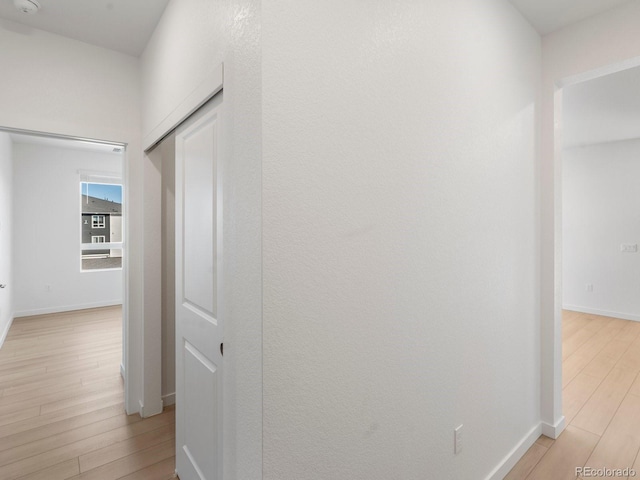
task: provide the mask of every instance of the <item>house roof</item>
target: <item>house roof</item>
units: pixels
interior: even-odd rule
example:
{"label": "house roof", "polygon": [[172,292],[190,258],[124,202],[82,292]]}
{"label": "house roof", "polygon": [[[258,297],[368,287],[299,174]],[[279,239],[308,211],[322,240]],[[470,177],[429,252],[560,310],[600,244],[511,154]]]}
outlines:
{"label": "house roof", "polygon": [[122,205],[119,203],[90,196],[84,195],[82,197],[82,214],[122,214]]}

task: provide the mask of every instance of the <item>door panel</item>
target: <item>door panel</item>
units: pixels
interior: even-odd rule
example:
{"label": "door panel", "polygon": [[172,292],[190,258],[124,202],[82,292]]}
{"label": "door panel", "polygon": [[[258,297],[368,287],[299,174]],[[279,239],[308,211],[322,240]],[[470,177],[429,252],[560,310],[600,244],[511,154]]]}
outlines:
{"label": "door panel", "polygon": [[222,245],[221,227],[222,219],[221,191],[222,185],[218,159],[219,143],[218,136],[222,98],[222,92],[187,120],[176,132],[176,467],[181,480],[222,480],[222,381],[223,365],[221,347],[223,336],[223,322],[219,317],[218,298]]}
{"label": "door panel", "polygon": [[184,301],[201,310],[211,321],[215,321],[215,270],[216,266],[214,248],[216,235],[214,219],[215,197],[215,164],[211,156],[215,141],[215,124],[211,122],[204,122],[188,132],[181,138],[184,160],[183,167],[185,188],[183,194],[183,227],[184,249],[183,253],[184,269]]}
{"label": "door panel", "polygon": [[217,368],[199,351],[186,341],[185,346],[185,356],[184,371],[185,381],[187,385],[197,382],[202,386],[197,389],[186,389],[184,398],[185,410],[189,412],[185,419],[185,447],[196,464],[205,472],[215,472],[215,459],[211,454],[211,450],[217,450],[217,440],[215,434],[217,430],[217,401],[206,405],[200,398],[217,398]]}

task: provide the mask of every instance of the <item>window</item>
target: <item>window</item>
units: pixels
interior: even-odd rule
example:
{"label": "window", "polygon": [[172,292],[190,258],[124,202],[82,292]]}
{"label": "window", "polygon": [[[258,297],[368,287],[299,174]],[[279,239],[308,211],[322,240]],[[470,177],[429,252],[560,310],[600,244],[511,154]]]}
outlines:
{"label": "window", "polygon": [[122,268],[123,212],[123,198],[122,185],[104,182],[104,183],[80,182],[80,191],[81,206],[80,213],[81,251],[81,271],[92,271]]}
{"label": "window", "polygon": [[93,215],[92,218],[92,228],[105,228],[105,216],[103,215]]}

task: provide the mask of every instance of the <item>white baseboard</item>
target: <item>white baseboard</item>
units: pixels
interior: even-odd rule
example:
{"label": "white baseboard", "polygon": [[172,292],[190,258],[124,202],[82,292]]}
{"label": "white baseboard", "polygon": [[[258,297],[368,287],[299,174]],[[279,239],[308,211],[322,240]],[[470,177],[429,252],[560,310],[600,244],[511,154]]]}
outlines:
{"label": "white baseboard", "polygon": [[541,423],[541,433],[546,436],[553,439],[557,439],[562,432],[565,428],[565,418],[563,415],[558,422],[554,425],[544,422]]}
{"label": "white baseboard", "polygon": [[15,317],[11,316],[8,323],[7,324],[0,337],[0,348],[2,347],[7,336],[10,328]]}
{"label": "white baseboard", "polygon": [[174,405],[176,402],[176,396],[175,391],[174,393],[168,394],[162,396],[163,406],[167,406]]}
{"label": "white baseboard", "polygon": [[15,318],[22,317],[55,313],[103,307],[119,305],[123,304],[122,300],[113,300],[109,301],[96,302],[84,304],[60,306],[37,309],[17,311],[14,315]]}
{"label": "white baseboard", "polygon": [[563,304],[563,309],[568,310],[584,313],[597,315],[611,317],[628,320],[635,321],[640,321],[640,315],[628,313],[611,311],[603,310],[580,306]]}
{"label": "white baseboard", "polygon": [[142,401],[143,400],[139,400],[139,413],[142,418],[146,418],[154,416],[162,413],[164,405],[162,399],[155,406],[155,408],[151,409],[146,408]]}
{"label": "white baseboard", "polygon": [[542,431],[542,424],[538,424],[529,431],[524,437],[486,478],[485,480],[502,480],[516,464],[541,435]]}

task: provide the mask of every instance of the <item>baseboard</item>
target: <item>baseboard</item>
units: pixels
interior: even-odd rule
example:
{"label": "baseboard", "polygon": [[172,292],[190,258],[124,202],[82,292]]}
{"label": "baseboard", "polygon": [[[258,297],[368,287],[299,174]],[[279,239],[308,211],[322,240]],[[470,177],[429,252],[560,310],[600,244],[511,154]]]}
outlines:
{"label": "baseboard", "polygon": [[640,315],[632,314],[628,313],[611,311],[603,310],[580,306],[563,304],[563,309],[568,310],[584,313],[597,315],[617,318],[627,320],[636,321],[640,321]]}
{"label": "baseboard", "polygon": [[558,422],[554,425],[544,422],[541,423],[541,433],[546,436],[553,439],[557,439],[562,432],[565,428],[565,418],[563,415]]}
{"label": "baseboard", "polygon": [[0,337],[0,347],[1,349],[7,336],[10,328],[15,317],[11,316],[7,324]]}
{"label": "baseboard", "polygon": [[154,408],[152,409],[148,408],[143,404],[142,400],[139,400],[139,413],[142,418],[146,418],[154,416],[162,413],[164,405],[162,399],[156,403],[154,401]]}
{"label": "baseboard", "polygon": [[542,432],[542,424],[538,424],[529,431],[524,437],[486,478],[485,480],[502,480],[540,436]]}
{"label": "baseboard", "polygon": [[110,301],[96,302],[84,304],[62,306],[20,311],[15,312],[14,316],[15,318],[22,317],[40,315],[87,309],[111,306],[119,305],[123,304],[122,300],[112,300]]}
{"label": "baseboard", "polygon": [[175,392],[173,393],[164,395],[161,397],[163,402],[163,406],[167,406],[174,405],[176,402],[176,396]]}

